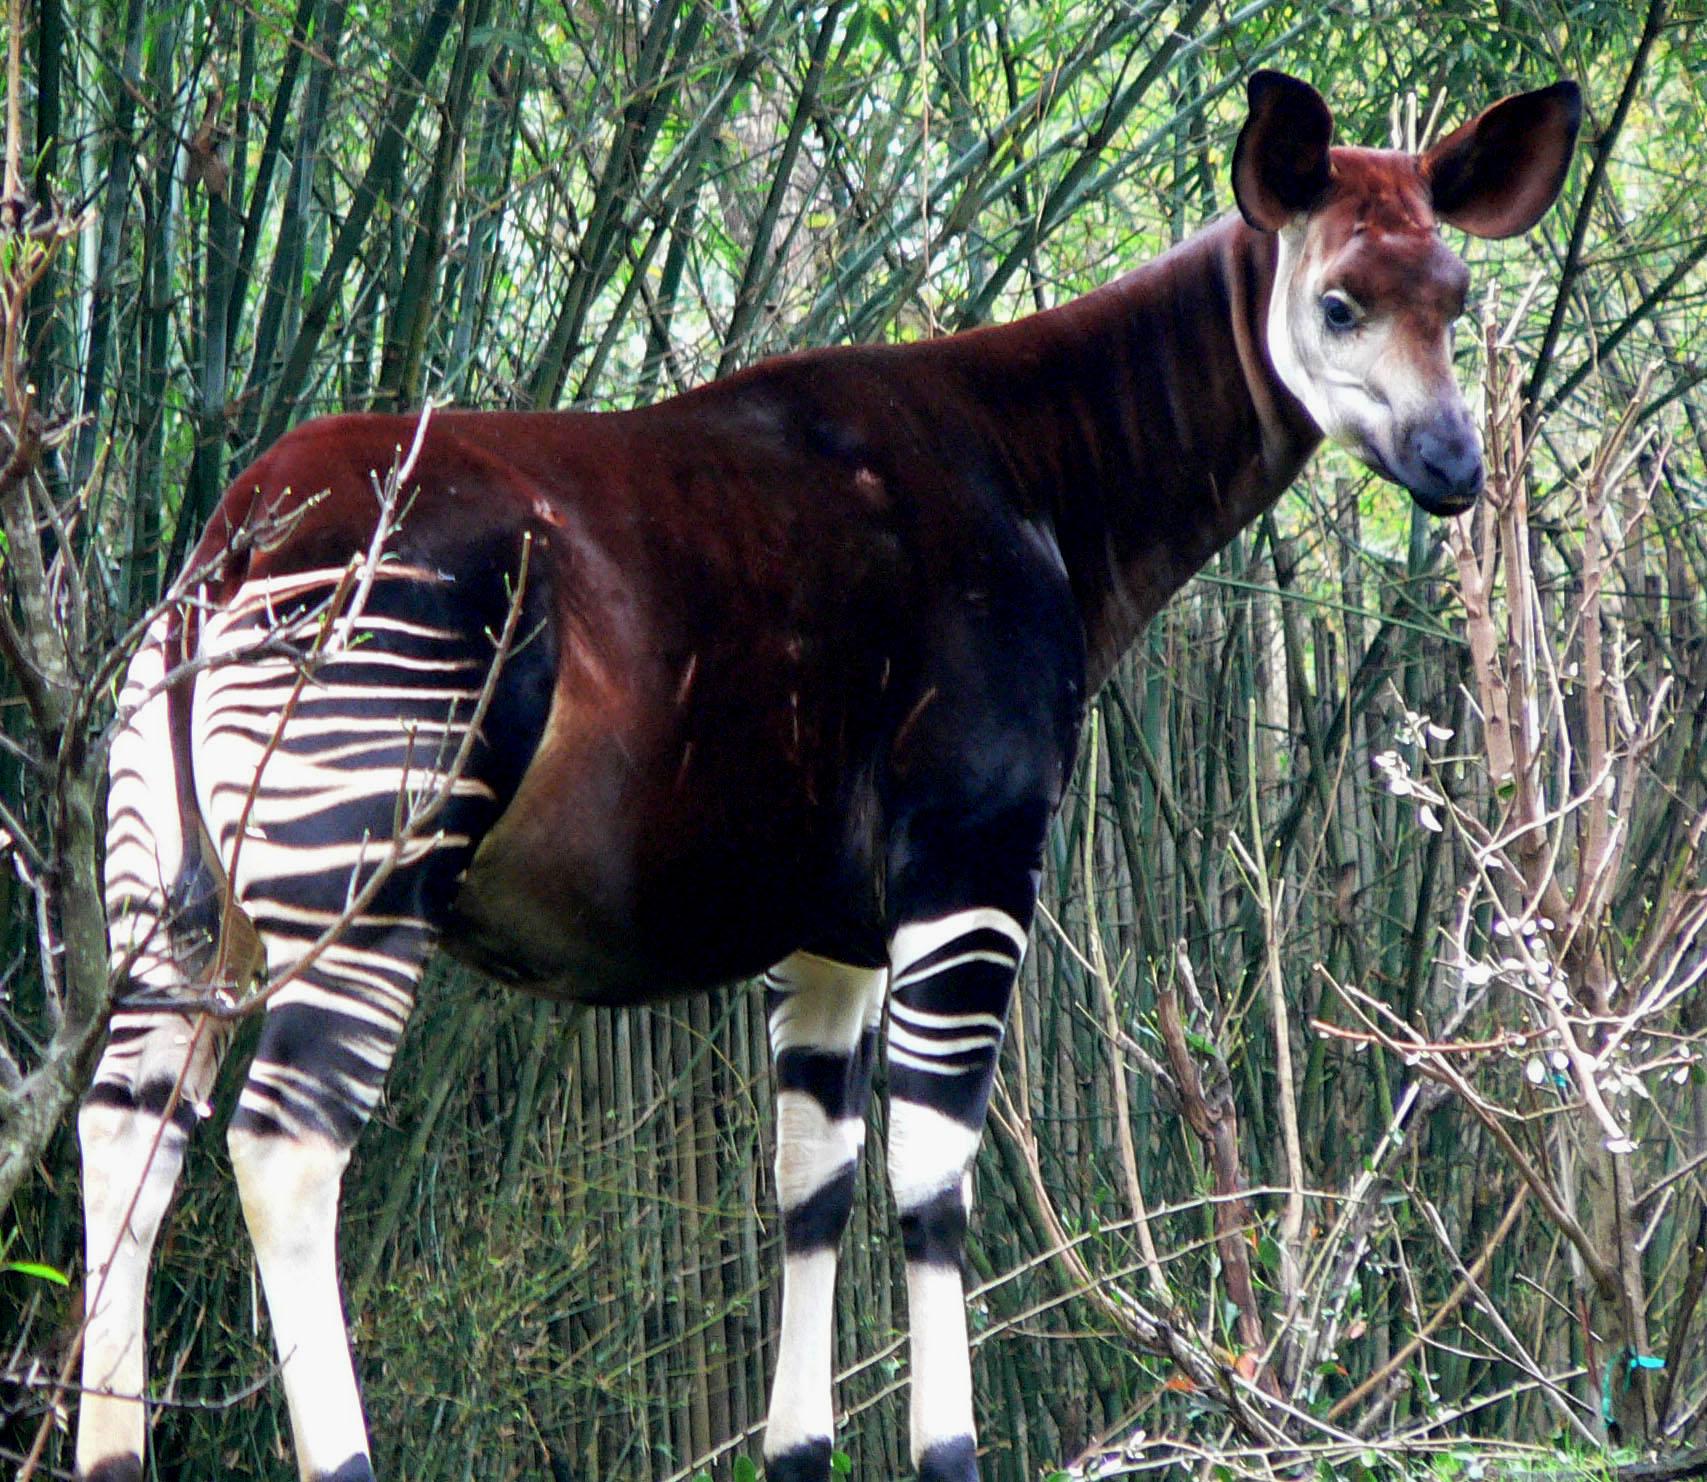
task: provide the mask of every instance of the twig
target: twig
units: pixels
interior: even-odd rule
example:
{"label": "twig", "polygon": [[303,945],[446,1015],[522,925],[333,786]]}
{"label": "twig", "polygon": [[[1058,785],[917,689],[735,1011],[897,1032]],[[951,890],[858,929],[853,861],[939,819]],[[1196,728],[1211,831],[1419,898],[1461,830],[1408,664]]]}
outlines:
{"label": "twig", "polygon": [[1327,1418],[1335,1421],[1359,1403],[1405,1365],[1421,1348],[1428,1338],[1475,1288],[1492,1256],[1510,1232],[1527,1199],[1530,1189],[1529,1184],[1520,1184],[1502,1219],[1467,1272],[1444,1301],[1411,1338],[1383,1365],[1328,1409]]}
{"label": "twig", "polygon": [[1099,763],[1100,713],[1093,708],[1088,725],[1086,774],[1089,780],[1083,843],[1082,873],[1091,974],[1103,1004],[1107,1051],[1114,1094],[1115,1126],[1122,1175],[1138,1241],[1153,1292],[1159,1301],[1171,1303],[1174,1299],[1164,1277],[1141,1184],[1129,1110],[1125,1066],[1120,1047],[1120,1022],[1115,992],[1106,961],[1096,897],[1098,873],[1095,851]]}

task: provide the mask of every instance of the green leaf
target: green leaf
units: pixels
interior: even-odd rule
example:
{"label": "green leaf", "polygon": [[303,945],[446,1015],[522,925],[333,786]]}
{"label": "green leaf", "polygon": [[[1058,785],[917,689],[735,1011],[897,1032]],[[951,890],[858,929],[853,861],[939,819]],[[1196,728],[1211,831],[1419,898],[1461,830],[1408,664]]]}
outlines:
{"label": "green leaf", "polygon": [[851,1476],[853,1469],[852,1459],[848,1454],[838,1451],[832,1451],[830,1463],[832,1472],[840,1476]]}
{"label": "green leaf", "polygon": [[736,1457],[732,1472],[733,1482],[758,1482],[757,1468],[750,1458],[745,1456]]}
{"label": "green leaf", "polygon": [[64,1287],[70,1287],[69,1278],[57,1269],[43,1263],[26,1261],[10,1262],[0,1263],[0,1273],[16,1273],[45,1280]]}
{"label": "green leaf", "polygon": [[873,11],[867,13],[871,30],[898,66],[905,66],[905,60],[901,43],[899,30],[887,14]]}

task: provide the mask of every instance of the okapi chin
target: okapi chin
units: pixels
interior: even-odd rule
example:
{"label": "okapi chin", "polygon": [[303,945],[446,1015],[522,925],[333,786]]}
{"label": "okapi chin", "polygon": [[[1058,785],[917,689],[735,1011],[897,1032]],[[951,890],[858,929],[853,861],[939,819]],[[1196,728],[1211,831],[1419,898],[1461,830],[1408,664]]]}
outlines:
{"label": "okapi chin", "polygon": [[[264,965],[265,1018],[227,1138],[272,1317],[302,1477],[372,1477],[336,1275],[336,1222],[341,1171],[377,1099],[428,954],[442,945],[534,990],[625,1004],[764,976],[774,1054],[784,1266],[778,1367],[764,1449],[770,1482],[827,1482],[832,1444],[831,1297],[880,1038],[888,1064],[890,1174],[905,1252],[912,1356],[911,1455],[923,1482],[976,1482],[973,1399],[960,1268],[974,1155],[1037,894],[1045,833],[1069,778],[1086,701],[1169,594],[1279,497],[1326,434],[1439,514],[1468,508],[1482,484],[1479,445],[1451,373],[1451,331],[1467,282],[1438,225],[1499,237],[1531,228],[1561,189],[1581,114],[1573,83],[1505,99],[1422,155],[1334,147],[1329,109],[1304,82],[1259,72],[1232,166],[1237,213],[1090,296],[1015,323],[913,345],[822,349],[780,358],[647,409],[609,415],[437,413],[421,433],[402,516],[383,542],[373,484],[417,436],[417,419],[357,415],[311,422],[285,437],[233,483],[189,562],[194,589],[152,629],[130,667],[113,759],[107,884],[113,956],[127,979],[82,1117],[89,1296],[77,1462],[83,1478],[139,1477],[144,1448],[146,1267],[190,1134],[209,1096],[229,1025],[190,1006],[235,971],[227,938],[243,926]],[[221,899],[179,916],[174,896],[205,875]]]}

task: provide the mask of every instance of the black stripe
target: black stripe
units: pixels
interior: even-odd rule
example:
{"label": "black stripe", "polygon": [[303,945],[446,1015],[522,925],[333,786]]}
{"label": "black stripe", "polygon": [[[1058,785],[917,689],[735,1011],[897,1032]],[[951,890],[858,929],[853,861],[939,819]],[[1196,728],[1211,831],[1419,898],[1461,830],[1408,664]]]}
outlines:
{"label": "black stripe", "polygon": [[927,970],[934,965],[971,951],[1000,953],[1011,966],[1017,966],[1021,954],[1010,935],[991,927],[979,927],[962,934],[930,952],[903,968],[899,976],[909,976],[922,969]]}
{"label": "black stripe", "polygon": [[960,1268],[967,1225],[967,1213],[960,1184],[957,1180],[953,1185],[932,1196],[921,1204],[900,1212],[899,1220],[907,1263]]}
{"label": "black stripe", "polygon": [[[113,1081],[97,1081],[83,1097],[82,1105],[105,1107],[124,1112],[138,1112],[158,1119],[163,1115],[175,1083],[175,1079],[158,1079],[148,1083],[139,1094],[126,1085]],[[199,1119],[190,1098],[184,1096],[179,1099],[170,1119],[173,1126],[186,1136],[192,1132]]]}
{"label": "black stripe", "polygon": [[791,1254],[836,1247],[847,1224],[853,1204],[857,1163],[850,1162],[798,1205],[783,1212],[785,1251]]}
{"label": "black stripe", "polygon": [[[143,1086],[136,1099],[138,1109],[157,1118],[163,1117],[176,1083],[175,1078],[169,1079],[164,1078],[151,1081]],[[182,1095],[173,1109],[171,1119],[172,1124],[187,1137],[193,1130],[199,1120],[193,1103],[187,1095]]]}
{"label": "black stripe", "polygon": [[862,1043],[853,1056],[804,1047],[787,1047],[775,1057],[776,1086],[779,1091],[792,1091],[812,1096],[832,1121],[863,1116],[868,1099],[872,1053],[862,1035]]}
{"label": "black stripe", "polygon": [[797,1445],[772,1457],[767,1457],[765,1463],[765,1482],[829,1482],[832,1448],[831,1441],[826,1438],[818,1438]]}
{"label": "black stripe", "polygon": [[956,1073],[941,1075],[915,1069],[890,1055],[888,1065],[888,1084],[891,1103],[905,1101],[925,1106],[972,1129],[981,1129],[984,1123],[993,1082],[996,1046],[966,1054],[969,1058],[946,1057],[940,1062],[955,1067]]}
{"label": "black stripe", "polygon": [[99,1081],[89,1088],[82,1101],[82,1106],[97,1106],[129,1111],[134,1109],[134,1098],[127,1086],[108,1081]]}
{"label": "black stripe", "polygon": [[894,991],[894,998],[905,1007],[935,1013],[985,1013],[1002,1020],[1005,1016],[1015,976],[1015,969],[1011,959],[1004,962],[976,961],[940,971],[919,981],[898,986]]}
{"label": "black stripe", "polygon": [[358,1454],[351,1457],[331,1472],[318,1474],[313,1482],[373,1482],[374,1474],[370,1460],[367,1456]]}
{"label": "black stripe", "polygon": [[341,1014],[318,1005],[282,1004],[269,1009],[253,1064],[285,1066],[308,1079],[309,1088],[284,1087],[263,1083],[251,1075],[247,1096],[278,1108],[278,1116],[240,1104],[231,1127],[257,1135],[285,1135],[292,1124],[315,1130],[343,1147],[354,1143],[370,1112],[349,1099],[343,1088],[349,1084],[378,1093],[386,1071],[350,1049],[350,1041],[360,1040],[370,1044],[396,1038],[364,1019]]}
{"label": "black stripe", "polygon": [[143,1473],[141,1459],[135,1456],[105,1458],[87,1472],[80,1474],[80,1482],[142,1482]]}

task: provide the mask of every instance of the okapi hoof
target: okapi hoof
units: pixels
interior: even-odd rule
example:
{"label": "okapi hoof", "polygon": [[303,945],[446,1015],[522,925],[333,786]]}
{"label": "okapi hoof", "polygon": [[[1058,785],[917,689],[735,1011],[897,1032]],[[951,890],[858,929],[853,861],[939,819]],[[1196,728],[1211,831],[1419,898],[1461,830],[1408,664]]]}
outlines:
{"label": "okapi hoof", "polygon": [[832,1445],[829,1439],[820,1438],[799,1444],[765,1461],[765,1482],[829,1482]]}
{"label": "okapi hoof", "polygon": [[979,1482],[975,1440],[970,1436],[963,1436],[933,1444],[920,1458],[918,1470],[918,1482]]}
{"label": "okapi hoof", "polygon": [[314,1482],[374,1482],[374,1474],[370,1458],[359,1454],[352,1456],[330,1473],[320,1474]]}
{"label": "okapi hoof", "polygon": [[143,1470],[140,1458],[132,1456],[105,1458],[80,1476],[80,1482],[142,1482]]}

